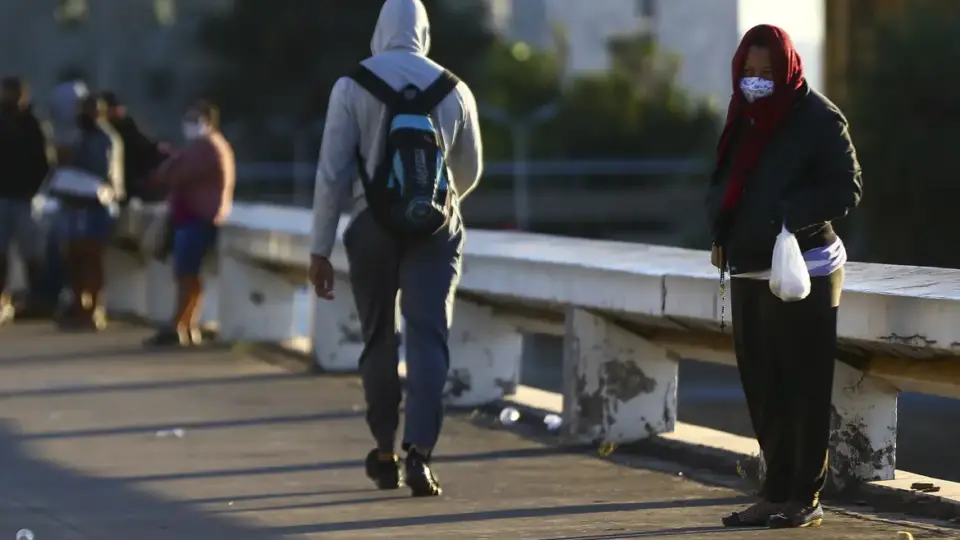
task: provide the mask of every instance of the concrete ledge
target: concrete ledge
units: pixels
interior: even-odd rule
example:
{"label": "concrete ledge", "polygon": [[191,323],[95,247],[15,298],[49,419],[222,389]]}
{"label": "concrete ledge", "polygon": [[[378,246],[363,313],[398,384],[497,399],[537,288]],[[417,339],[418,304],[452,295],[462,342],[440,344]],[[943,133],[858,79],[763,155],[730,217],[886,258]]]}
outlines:
{"label": "concrete ledge", "polygon": [[[667,461],[683,463],[693,467],[729,475],[741,474],[750,479],[757,479],[759,449],[756,440],[712,429],[678,422],[674,432],[662,434],[640,442],[622,446],[618,451],[636,452]],[[931,478],[897,469],[895,480],[872,482],[842,493],[830,494],[829,499],[868,505],[881,512],[895,512],[920,517],[954,521],[960,521],[960,483]],[[521,413],[520,420],[524,425],[534,425],[546,430],[543,418],[549,414],[562,414],[562,395],[520,385],[515,394],[497,404],[492,404],[484,409],[497,415],[504,407],[514,407]],[[911,488],[916,484],[931,484],[940,489],[935,492],[925,492]]]}

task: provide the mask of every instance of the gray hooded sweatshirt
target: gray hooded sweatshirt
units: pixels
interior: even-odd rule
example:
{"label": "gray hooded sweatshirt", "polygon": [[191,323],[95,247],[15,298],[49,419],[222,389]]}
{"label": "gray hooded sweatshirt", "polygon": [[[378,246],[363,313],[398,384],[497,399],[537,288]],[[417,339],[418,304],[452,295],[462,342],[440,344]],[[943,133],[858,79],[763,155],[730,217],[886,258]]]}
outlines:
{"label": "gray hooded sweatshirt", "polygon": [[[366,208],[363,187],[358,174],[356,152],[358,147],[366,160],[365,169],[371,176],[385,154],[387,114],[385,107],[351,79],[344,77],[335,82],[330,99],[316,179],[312,239],[312,254],[329,257],[334,245],[343,202],[353,197],[353,217]],[[441,75],[444,68],[426,57],[430,46],[429,23],[426,10],[420,0],[386,0],[381,11],[371,44],[372,56],[361,63],[398,91],[410,83],[424,89]],[[466,84],[462,82],[433,112],[442,132],[453,185],[461,201],[474,189],[482,172],[482,146],[475,98]]]}

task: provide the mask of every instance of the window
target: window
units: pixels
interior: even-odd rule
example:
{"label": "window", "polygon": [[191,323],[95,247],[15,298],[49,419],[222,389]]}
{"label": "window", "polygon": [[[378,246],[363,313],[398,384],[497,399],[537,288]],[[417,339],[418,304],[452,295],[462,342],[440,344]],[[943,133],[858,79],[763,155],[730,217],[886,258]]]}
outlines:
{"label": "window", "polygon": [[57,21],[64,24],[79,23],[87,17],[89,10],[88,0],[58,0],[57,6],[55,10],[54,15]]}
{"label": "window", "polygon": [[154,10],[154,14],[157,21],[161,26],[172,26],[176,21],[176,0],[153,0]]}
{"label": "window", "polygon": [[636,16],[641,17],[647,18],[651,18],[655,16],[656,8],[655,4],[656,0],[636,0]]}

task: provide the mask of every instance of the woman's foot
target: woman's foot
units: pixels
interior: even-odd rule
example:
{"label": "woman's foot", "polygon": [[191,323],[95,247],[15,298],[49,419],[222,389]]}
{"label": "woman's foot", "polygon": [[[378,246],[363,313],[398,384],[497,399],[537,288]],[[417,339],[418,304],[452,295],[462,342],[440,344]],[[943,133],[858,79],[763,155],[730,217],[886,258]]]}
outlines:
{"label": "woman's foot", "polygon": [[819,502],[813,505],[805,505],[801,503],[791,503],[786,505],[781,511],[770,517],[768,525],[771,528],[795,528],[814,527],[819,526],[822,522],[824,515],[822,507]]}
{"label": "woman's foot", "polygon": [[188,341],[191,346],[196,346],[203,345],[204,341],[201,329],[197,327],[191,327],[187,332]]}
{"label": "woman's foot", "polygon": [[739,512],[734,512],[722,518],[723,525],[727,527],[767,527],[771,517],[779,513],[784,508],[784,504],[765,501],[761,501]]}

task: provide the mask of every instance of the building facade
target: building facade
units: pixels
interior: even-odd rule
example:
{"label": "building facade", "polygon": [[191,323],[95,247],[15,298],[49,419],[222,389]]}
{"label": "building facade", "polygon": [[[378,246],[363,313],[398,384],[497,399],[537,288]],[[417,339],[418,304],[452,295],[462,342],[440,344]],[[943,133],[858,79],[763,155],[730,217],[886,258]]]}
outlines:
{"label": "building facade", "polygon": [[0,74],[21,76],[30,83],[37,108],[43,110],[48,96],[58,81],[71,76],[81,76],[93,90],[110,89],[121,95],[144,124],[155,127],[154,134],[171,136],[179,126],[179,116],[185,104],[194,99],[199,91],[197,74],[209,64],[194,43],[193,37],[201,20],[209,13],[231,8],[231,0],[0,0]]}
{"label": "building facade", "polygon": [[741,37],[753,25],[765,22],[781,26],[791,33],[804,60],[812,85],[821,86],[824,33],[824,0],[490,0],[496,27],[508,39],[524,41],[536,47],[550,48],[556,44],[553,37],[558,29],[562,29],[568,45],[568,71],[572,74],[607,70],[611,64],[606,45],[612,37],[640,33],[653,35],[664,52],[675,54],[680,60],[679,82],[694,94],[721,103],[727,102],[731,89],[730,61]]}

